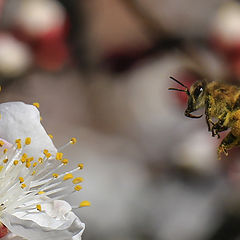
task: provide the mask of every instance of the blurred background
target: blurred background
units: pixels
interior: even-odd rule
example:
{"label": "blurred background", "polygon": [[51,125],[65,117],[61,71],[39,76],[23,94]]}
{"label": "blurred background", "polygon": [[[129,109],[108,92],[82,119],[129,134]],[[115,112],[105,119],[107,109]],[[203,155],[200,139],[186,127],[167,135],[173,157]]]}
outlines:
{"label": "blurred background", "polygon": [[72,137],[77,137],[78,143],[65,151],[65,155],[70,159],[72,165],[83,161],[85,165],[83,176],[85,180],[80,198],[70,198],[71,203],[77,203],[82,200],[90,200],[93,206],[75,211],[86,225],[83,239],[88,240],[102,239],[112,240],[240,240],[240,148],[231,150],[229,156],[218,162],[216,151],[218,145],[226,133],[221,133],[221,139],[213,138],[207,130],[207,126],[204,119],[189,119],[184,116],[186,105],[186,97],[183,93],[167,91],[168,87],[177,87],[168,77],[173,76],[189,86],[196,80],[205,78],[211,81],[224,81],[240,85],[240,1],[212,0],[193,1],[189,0],[98,0],[85,1],[65,0],[0,0],[0,82],[2,86],[1,101],[23,101],[27,103],[39,102],[43,125],[52,136],[56,146],[61,146]]}

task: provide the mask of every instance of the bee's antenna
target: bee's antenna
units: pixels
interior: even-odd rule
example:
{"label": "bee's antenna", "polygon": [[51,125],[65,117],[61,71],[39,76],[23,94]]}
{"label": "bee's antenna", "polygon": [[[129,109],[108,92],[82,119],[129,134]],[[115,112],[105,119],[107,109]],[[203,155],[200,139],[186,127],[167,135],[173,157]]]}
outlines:
{"label": "bee's antenna", "polygon": [[182,83],[173,77],[171,75],[170,78],[171,79],[173,80],[182,86],[186,88],[188,87],[186,86]]}
{"label": "bee's antenna", "polygon": [[184,90],[175,88],[170,88],[167,90],[172,90],[179,91],[187,93],[187,95],[191,95],[190,94],[188,87],[186,86],[182,83],[173,77],[171,75],[170,78],[171,79],[187,89]]}
{"label": "bee's antenna", "polygon": [[180,89],[172,88],[168,88],[168,90],[173,90],[182,92],[186,92],[187,90]]}

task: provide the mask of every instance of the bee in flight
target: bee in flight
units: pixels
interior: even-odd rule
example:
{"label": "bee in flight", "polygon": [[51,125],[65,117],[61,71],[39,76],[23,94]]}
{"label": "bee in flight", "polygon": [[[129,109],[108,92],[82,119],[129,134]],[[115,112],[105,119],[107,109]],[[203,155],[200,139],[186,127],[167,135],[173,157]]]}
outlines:
{"label": "bee in flight", "polygon": [[240,146],[240,88],[234,85],[223,83],[218,81],[206,82],[205,80],[201,80],[197,81],[189,88],[179,81],[173,77],[169,77],[173,80],[182,86],[185,89],[171,88],[167,89],[176,91],[185,92],[188,97],[188,101],[187,108],[185,111],[185,116],[191,118],[200,118],[204,115],[199,115],[199,116],[191,114],[193,112],[201,108],[205,108],[205,115],[208,128],[208,131],[211,131],[213,137],[217,136],[218,138],[220,137],[219,133],[226,130],[230,128],[231,130],[227,135],[222,141],[219,146],[217,150],[219,160],[221,157],[221,153],[223,153],[227,156],[230,149],[236,146]]}

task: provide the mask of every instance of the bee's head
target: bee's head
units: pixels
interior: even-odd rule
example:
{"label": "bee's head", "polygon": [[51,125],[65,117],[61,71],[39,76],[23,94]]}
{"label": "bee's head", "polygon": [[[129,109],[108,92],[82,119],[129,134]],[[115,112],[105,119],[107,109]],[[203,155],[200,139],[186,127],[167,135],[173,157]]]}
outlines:
{"label": "bee's head", "polygon": [[172,77],[170,77],[171,79],[175,81],[179,84],[185,88],[185,89],[168,88],[170,89],[168,90],[172,90],[184,92],[188,95],[188,105],[186,110],[185,111],[185,116],[192,118],[201,118],[202,116],[203,115],[198,116],[192,115],[191,112],[195,111],[204,106],[205,98],[205,93],[206,85],[205,81],[198,81],[193,84],[190,88],[190,89],[180,82],[174,78]]}

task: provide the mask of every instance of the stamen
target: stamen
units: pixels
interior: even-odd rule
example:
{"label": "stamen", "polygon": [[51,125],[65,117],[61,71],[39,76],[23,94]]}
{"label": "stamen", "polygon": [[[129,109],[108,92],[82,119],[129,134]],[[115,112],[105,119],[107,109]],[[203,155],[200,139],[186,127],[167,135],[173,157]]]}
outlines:
{"label": "stamen", "polygon": [[38,211],[42,211],[41,205],[39,203],[37,206],[36,204],[36,208]]}

